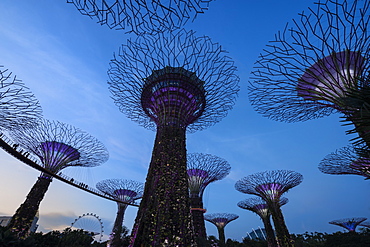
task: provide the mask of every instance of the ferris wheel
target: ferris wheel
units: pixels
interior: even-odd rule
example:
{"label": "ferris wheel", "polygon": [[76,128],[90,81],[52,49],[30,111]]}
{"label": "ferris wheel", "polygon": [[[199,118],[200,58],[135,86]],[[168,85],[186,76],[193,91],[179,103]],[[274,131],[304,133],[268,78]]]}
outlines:
{"label": "ferris wheel", "polygon": [[95,241],[100,242],[103,236],[103,232],[104,232],[103,228],[103,224],[100,218],[96,214],[90,213],[85,213],[87,214],[83,214],[74,220],[74,221],[71,225],[71,229],[73,230],[77,229],[81,229],[87,232],[91,233],[92,236]]}

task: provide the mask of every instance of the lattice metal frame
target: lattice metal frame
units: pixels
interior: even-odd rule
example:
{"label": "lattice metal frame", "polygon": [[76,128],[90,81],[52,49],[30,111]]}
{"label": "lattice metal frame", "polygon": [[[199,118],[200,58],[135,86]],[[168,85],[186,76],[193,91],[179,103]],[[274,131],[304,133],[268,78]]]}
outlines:
{"label": "lattice metal frame", "polygon": [[231,167],[229,163],[225,160],[221,158],[214,155],[209,154],[197,153],[190,153],[187,157],[187,168],[189,188],[190,195],[202,197],[205,189],[210,183],[220,180],[226,177],[230,173]]}
{"label": "lattice metal frame", "polygon": [[133,1],[115,0],[111,1],[105,0],[67,0],[67,3],[73,3],[80,12],[81,14],[86,15],[92,18],[96,18],[101,25],[106,25],[110,28],[125,30],[127,32],[132,32],[136,34],[141,34],[145,33],[152,34],[165,31],[173,31],[176,29],[180,28],[190,19],[194,20],[198,14],[202,13],[208,9],[209,3],[213,0],[172,0],[168,1],[158,0],[145,0]]}
{"label": "lattice metal frame", "polygon": [[349,174],[356,175],[364,176],[366,179],[370,179],[370,153],[366,147],[362,148],[353,146],[354,145],[350,145],[340,149],[335,151],[335,152],[328,155],[321,161],[318,167],[320,171],[326,174],[339,175]]}
{"label": "lattice metal frame", "polygon": [[304,121],[325,116],[338,111],[347,114],[357,108],[362,104],[346,96],[354,91],[360,91],[368,86],[368,74],[370,67],[370,34],[369,30],[370,14],[370,2],[355,0],[319,0],[315,7],[301,13],[298,18],[288,25],[283,31],[276,34],[274,39],[264,50],[257,61],[253,71],[249,88],[249,97],[252,104],[259,113],[274,120],[288,122]]}
{"label": "lattice metal frame", "polygon": [[109,155],[107,149],[99,140],[87,133],[73,126],[54,120],[41,119],[34,128],[19,128],[11,132],[10,134],[15,143],[19,144],[23,148],[32,154],[38,157],[43,167],[55,173],[67,167],[72,166],[92,167],[100,165],[108,160]]}
{"label": "lattice metal frame", "polygon": [[[125,202],[133,202],[136,200],[141,198],[143,194],[144,187],[144,183],[132,180],[126,179],[107,179],[101,181],[96,184],[96,188],[103,192],[108,194],[112,196]],[[127,196],[119,196],[123,193],[117,193],[118,190],[124,190],[128,192]],[[130,191],[135,192],[133,193],[129,193]]]}
{"label": "lattice metal frame", "polygon": [[0,128],[9,130],[10,129],[15,129],[21,126],[32,126],[34,122],[41,118],[42,114],[41,106],[39,102],[35,97],[29,90],[21,80],[20,80],[7,69],[0,65],[0,120],[1,118]]}
{"label": "lattice metal frame", "polygon": [[[220,45],[211,42],[210,38],[205,36],[201,37],[196,37],[194,31],[186,31],[182,29],[178,31],[170,33],[166,32],[153,36],[140,36],[134,41],[128,40],[126,45],[122,45],[118,54],[112,59],[108,73],[110,78],[108,84],[114,100],[120,111],[134,121],[147,128],[155,130],[157,125],[149,113],[149,110],[143,108],[143,104],[149,104],[150,97],[145,97],[148,78],[152,78],[155,71],[162,71],[166,68],[173,70],[182,70],[189,74],[189,77],[196,77],[195,81],[201,81],[203,86],[199,87],[200,92],[194,97],[204,97],[205,101],[200,115],[195,119],[187,123],[187,132],[193,132],[204,129],[221,120],[233,106],[239,89],[238,83],[240,78],[235,74],[236,68],[230,58],[226,56]],[[178,95],[177,91],[171,95]]]}
{"label": "lattice metal frame", "polygon": [[353,218],[348,218],[331,221],[328,223],[331,224],[336,225],[344,228],[351,232],[354,232],[359,224],[360,224],[368,218],[362,217],[355,217]]}

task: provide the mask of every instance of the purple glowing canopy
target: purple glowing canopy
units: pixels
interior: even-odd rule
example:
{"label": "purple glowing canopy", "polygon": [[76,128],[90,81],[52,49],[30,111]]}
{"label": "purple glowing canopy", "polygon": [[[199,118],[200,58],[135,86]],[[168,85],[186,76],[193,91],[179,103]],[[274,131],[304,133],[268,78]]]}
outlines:
{"label": "purple glowing canopy", "polygon": [[204,215],[204,219],[214,224],[219,228],[223,228],[230,222],[239,218],[239,216],[235,214],[225,213],[215,213],[211,214],[208,214]]}
{"label": "purple glowing canopy", "polygon": [[345,94],[350,89],[357,89],[357,79],[363,72],[365,59],[362,57],[360,52],[345,50],[345,51],[334,53],[318,61],[304,72],[298,82],[297,89],[298,95],[307,100],[325,100],[331,102],[337,98],[345,96]]}
{"label": "purple glowing canopy", "polygon": [[356,217],[352,218],[348,218],[337,220],[335,220],[328,223],[340,226],[347,229],[347,230],[351,232],[355,231],[357,226],[361,223],[367,219],[368,218],[362,217]]}
{"label": "purple glowing canopy", "polygon": [[80,158],[80,154],[77,149],[74,148],[66,144],[60,142],[52,141],[45,141],[47,142],[42,142],[40,145],[41,153],[38,155],[45,166],[51,170],[61,170],[56,167],[63,167],[67,166],[68,163],[79,159]]}
{"label": "purple glowing canopy", "polygon": [[281,195],[286,191],[284,191],[284,187],[282,184],[276,183],[266,183],[268,184],[263,184],[258,186],[255,188],[257,192],[259,192],[265,196],[265,198],[267,198],[272,201],[276,201],[280,199]]}
{"label": "purple glowing canopy", "polygon": [[124,189],[118,189],[114,191],[115,197],[125,202],[133,202],[137,197],[138,193],[132,190]]}
{"label": "purple glowing canopy", "polygon": [[361,175],[362,175],[368,178],[370,178],[370,159],[365,157],[361,157],[351,163],[349,166],[351,168],[361,172],[360,176]]}
{"label": "purple glowing canopy", "polygon": [[180,67],[170,67],[168,66],[163,69],[153,71],[152,75],[145,79],[146,82],[144,86],[141,98],[141,105],[146,113],[152,120],[158,124],[174,125],[178,125],[185,127],[198,119],[203,113],[205,106],[205,91],[203,87],[204,82],[198,79],[195,74]]}

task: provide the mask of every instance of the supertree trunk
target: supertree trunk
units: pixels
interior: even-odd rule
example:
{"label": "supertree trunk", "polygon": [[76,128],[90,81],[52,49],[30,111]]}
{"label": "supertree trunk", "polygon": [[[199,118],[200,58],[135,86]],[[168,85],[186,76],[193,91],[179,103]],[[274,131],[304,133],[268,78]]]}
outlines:
{"label": "supertree trunk", "polygon": [[194,197],[191,197],[190,200],[192,218],[194,229],[194,235],[198,238],[206,240],[205,239],[207,238],[205,224],[204,218],[204,214],[205,210],[203,209],[203,205],[202,198],[198,196]]}
{"label": "supertree trunk", "polygon": [[267,237],[266,238],[268,246],[269,247],[278,247],[276,240],[274,231],[272,225],[271,226],[270,216],[266,217],[263,217],[262,219],[266,233]]}
{"label": "supertree trunk", "polygon": [[127,204],[125,204],[119,203],[118,206],[117,216],[116,217],[113,228],[110,241],[110,247],[120,247],[121,245],[121,238],[122,228],[124,217],[125,211],[127,207]]}
{"label": "supertree trunk", "polygon": [[226,246],[225,243],[226,242],[225,239],[225,234],[224,227],[217,227],[219,236],[219,245],[220,247],[224,247]]}
{"label": "supertree trunk", "polygon": [[158,126],[152,157],[148,173],[143,196],[137,216],[133,233],[133,241],[132,246],[190,246],[194,243],[193,238],[193,233],[190,210],[190,205],[188,191],[188,182],[186,176],[186,158],[185,135],[185,128],[170,126]]}
{"label": "supertree trunk", "polygon": [[294,247],[294,245],[290,237],[290,234],[285,223],[285,221],[282,213],[280,207],[273,204],[274,205],[269,205],[269,206],[274,224],[276,233],[277,240],[279,247]]}
{"label": "supertree trunk", "polygon": [[43,199],[46,192],[51,182],[52,181],[50,177],[45,176],[41,175],[38,179],[28,194],[26,199],[23,204],[22,203],[13,216],[8,226],[9,229],[17,234],[18,237],[23,238],[27,237],[29,235],[31,226],[35,216],[39,208],[39,204]]}

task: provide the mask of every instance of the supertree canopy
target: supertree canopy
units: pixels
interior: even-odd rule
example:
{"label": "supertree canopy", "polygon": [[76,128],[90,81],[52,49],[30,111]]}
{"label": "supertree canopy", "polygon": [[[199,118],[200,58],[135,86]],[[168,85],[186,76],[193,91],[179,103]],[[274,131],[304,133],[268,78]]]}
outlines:
{"label": "supertree canopy", "polygon": [[[115,198],[119,199],[124,202],[132,203],[136,200],[141,198],[143,193],[144,188],[144,184],[133,180],[123,179],[107,179],[102,181],[101,181],[96,184],[96,188],[103,192],[108,194]],[[118,203],[118,209],[117,214],[112,231],[109,242],[109,246],[113,247],[116,246],[120,246],[120,239],[124,217],[125,211],[128,205],[122,203]]]}
{"label": "supertree canopy", "polygon": [[21,126],[31,126],[40,118],[42,114],[42,110],[40,105],[38,101],[34,96],[28,89],[23,82],[18,79],[10,72],[2,66],[0,66],[0,106],[1,104],[0,113],[0,129],[12,129],[17,128]]}
{"label": "supertree canopy", "polygon": [[285,223],[283,215],[280,208],[280,200],[282,195],[289,190],[302,182],[303,176],[299,173],[287,170],[273,170],[253,174],[243,178],[235,183],[235,187],[239,192],[260,196],[264,200],[265,200],[271,213],[274,223],[277,238],[279,246],[293,246],[290,240],[290,235]]}
{"label": "supertree canopy", "polygon": [[361,148],[361,147],[350,145],[340,149],[335,152],[328,155],[321,161],[318,168],[322,173],[337,175],[350,174],[363,176],[368,180],[370,177],[370,153],[366,147]]}
{"label": "supertree canopy", "polygon": [[239,216],[235,214],[227,213],[214,213],[210,214],[206,214],[204,215],[204,219],[210,222],[216,226],[218,230],[219,236],[220,246],[225,246],[225,234],[224,229],[228,223],[232,221],[237,219]]}
{"label": "supertree canopy", "polygon": [[172,31],[181,27],[190,19],[195,19],[198,13],[202,13],[208,8],[209,4],[212,0],[166,0],[140,0],[136,1],[114,0],[67,0],[68,3],[73,3],[80,12],[84,15],[96,18],[101,25],[106,25],[110,28],[120,29],[137,34],[147,33],[151,34],[166,31]]}
{"label": "supertree canopy", "polygon": [[[240,208],[248,210],[253,212],[257,214],[261,219],[264,225],[267,237],[267,241],[268,247],[276,247],[278,246],[276,241],[274,232],[270,219],[271,214],[267,204],[261,197],[252,197],[254,198],[249,198],[239,202],[237,204]],[[280,206],[282,206],[288,203],[288,199],[284,197],[281,197],[279,202]]]}
{"label": "supertree canopy", "polygon": [[355,231],[357,226],[367,219],[368,218],[362,217],[355,217],[353,218],[348,218],[336,220],[335,220],[328,223],[331,224],[339,226],[344,228],[351,232],[353,232]]}
{"label": "supertree canopy", "polygon": [[227,161],[214,155],[198,153],[192,153],[187,155],[187,169],[189,189],[190,199],[190,204],[192,215],[195,234],[198,237],[206,239],[206,232],[203,213],[206,211],[203,208],[203,193],[206,187],[211,183],[224,178],[230,173],[231,166]]}
{"label": "supertree canopy", "polygon": [[193,31],[186,31],[182,29],[176,32],[161,33],[154,36],[139,36],[136,41],[129,41],[121,47],[119,55],[112,60],[108,73],[110,77],[109,87],[114,99],[120,110],[130,118],[146,128],[156,129],[156,137],[144,191],[133,232],[133,246],[144,244],[156,246],[167,243],[190,246],[193,238],[188,191],[186,145],[185,139],[186,131],[192,132],[206,128],[221,120],[233,106],[239,86],[234,64],[224,53],[219,45],[211,42],[208,37],[195,37]]}
{"label": "supertree canopy", "polygon": [[368,91],[369,87],[368,72],[370,68],[370,43],[369,20],[370,1],[356,0],[319,0],[316,7],[301,13],[299,18],[286,27],[283,32],[279,32],[263,52],[256,63],[251,79],[249,95],[250,101],[257,111],[274,120],[290,122],[302,121],[322,117],[335,112],[341,112],[350,122],[354,123],[359,134],[365,131],[363,125],[361,130],[359,124],[362,118],[361,112],[365,103],[369,103]]}
{"label": "supertree canopy", "polygon": [[[95,138],[83,131],[72,126],[56,121],[41,119],[35,127],[31,128],[18,128],[10,133],[13,139],[19,146],[39,159],[39,164],[51,172],[56,174],[63,169],[70,166],[75,166],[90,167],[97,166],[107,161],[108,157],[108,152],[103,144]],[[40,204],[53,178],[46,174],[42,173],[30,191],[25,201],[17,210],[8,226],[11,230],[15,232],[21,237],[27,236],[33,219],[37,212]]]}

